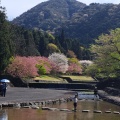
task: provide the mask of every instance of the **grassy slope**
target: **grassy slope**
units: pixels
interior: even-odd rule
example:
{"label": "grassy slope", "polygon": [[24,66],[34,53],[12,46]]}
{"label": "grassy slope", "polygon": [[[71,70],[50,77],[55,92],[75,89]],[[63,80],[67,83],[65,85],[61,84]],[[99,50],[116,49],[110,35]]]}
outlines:
{"label": "grassy slope", "polygon": [[34,78],[34,80],[38,80],[47,81],[59,82],[63,82],[63,79],[56,77],[52,76],[42,75],[42,76]]}
{"label": "grassy slope", "polygon": [[68,75],[64,75],[64,77],[70,77],[74,82],[74,80],[77,81],[85,81],[89,82],[90,81],[94,81],[94,79],[92,77],[88,76],[78,76]]}
{"label": "grassy slope", "polygon": [[[52,76],[42,75],[44,76],[37,77],[33,79],[36,80],[48,81],[51,82],[49,81],[54,82],[61,82],[65,81],[61,78],[56,77]],[[74,80],[79,81],[85,81],[89,82],[90,81],[94,81],[94,79],[88,76],[78,76],[66,75],[62,75],[65,77],[70,77],[74,82]]]}

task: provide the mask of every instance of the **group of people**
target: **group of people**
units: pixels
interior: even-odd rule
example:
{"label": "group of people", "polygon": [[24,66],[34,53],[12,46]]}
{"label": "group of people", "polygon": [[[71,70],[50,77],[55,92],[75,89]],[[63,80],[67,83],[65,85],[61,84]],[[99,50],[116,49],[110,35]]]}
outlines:
{"label": "group of people", "polygon": [[1,96],[5,97],[6,93],[7,85],[5,82],[0,82],[0,90]]}
{"label": "group of people", "polygon": [[[73,99],[73,101],[74,111],[78,110],[75,108],[77,108],[78,96],[78,95],[77,93]],[[96,86],[95,85],[94,92],[94,99],[98,97],[98,90]]]}

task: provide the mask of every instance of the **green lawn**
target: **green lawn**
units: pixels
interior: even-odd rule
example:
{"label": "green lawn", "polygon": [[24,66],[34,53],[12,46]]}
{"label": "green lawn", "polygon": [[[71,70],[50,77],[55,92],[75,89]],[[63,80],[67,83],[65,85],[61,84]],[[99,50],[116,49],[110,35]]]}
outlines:
{"label": "green lawn", "polygon": [[60,78],[52,76],[42,75],[42,76],[34,78],[34,80],[46,81],[53,82],[64,82],[62,78]]}
{"label": "green lawn", "polygon": [[[39,77],[35,77],[33,80],[37,81],[36,80],[38,81],[49,82],[67,82],[63,79],[58,77],[45,75],[43,75]],[[84,81],[89,82],[90,80],[90,82],[95,80],[91,77],[89,76],[81,76],[67,75],[61,75],[64,77],[69,77],[74,81]]]}
{"label": "green lawn", "polygon": [[73,80],[80,81],[94,81],[94,79],[92,77],[88,76],[79,76],[67,75],[63,75],[63,77],[69,77]]}

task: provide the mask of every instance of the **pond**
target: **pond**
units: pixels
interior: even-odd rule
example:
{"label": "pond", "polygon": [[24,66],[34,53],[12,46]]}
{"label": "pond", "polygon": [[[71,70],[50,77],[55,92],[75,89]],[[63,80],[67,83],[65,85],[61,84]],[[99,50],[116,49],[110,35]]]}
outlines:
{"label": "pond", "polygon": [[[106,102],[97,100],[93,100],[89,99],[90,100],[79,100],[77,110],[78,111],[74,112],[72,111],[73,107],[73,103],[72,102],[64,103],[54,105],[50,105],[46,107],[57,108],[59,109],[59,110],[53,111],[43,110],[39,109],[23,108],[19,109],[17,108],[13,108],[1,109],[0,112],[0,120],[119,120],[120,118],[120,114],[114,114],[113,111],[119,111],[120,113],[120,107]],[[99,110],[103,112],[101,113],[96,113],[92,112],[95,110]],[[71,111],[60,111],[60,110],[61,109],[68,109]],[[82,112],[82,110],[91,110],[87,113],[88,112]],[[109,110],[112,112],[110,113],[105,113],[105,111],[107,111]],[[92,95],[88,94],[90,95],[85,95],[90,97]],[[80,93],[79,96],[84,95]]]}

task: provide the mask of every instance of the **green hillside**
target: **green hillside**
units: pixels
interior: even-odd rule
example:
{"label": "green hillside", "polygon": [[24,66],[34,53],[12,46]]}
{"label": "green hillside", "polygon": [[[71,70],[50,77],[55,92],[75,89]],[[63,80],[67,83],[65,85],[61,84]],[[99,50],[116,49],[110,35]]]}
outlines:
{"label": "green hillside", "polygon": [[69,39],[70,38],[77,39],[82,43],[88,46],[89,44],[94,43],[94,39],[96,39],[100,34],[104,33],[108,33],[109,30],[114,29],[120,27],[120,5],[114,4],[105,4],[91,3],[91,4],[87,6],[86,4],[79,2],[75,0],[49,0],[49,1],[39,4],[33,8],[24,13],[13,20],[12,23],[22,26],[24,26],[26,28],[41,30],[47,31],[55,35],[59,35],[61,32],[61,28],[62,30],[63,28],[65,37]]}

